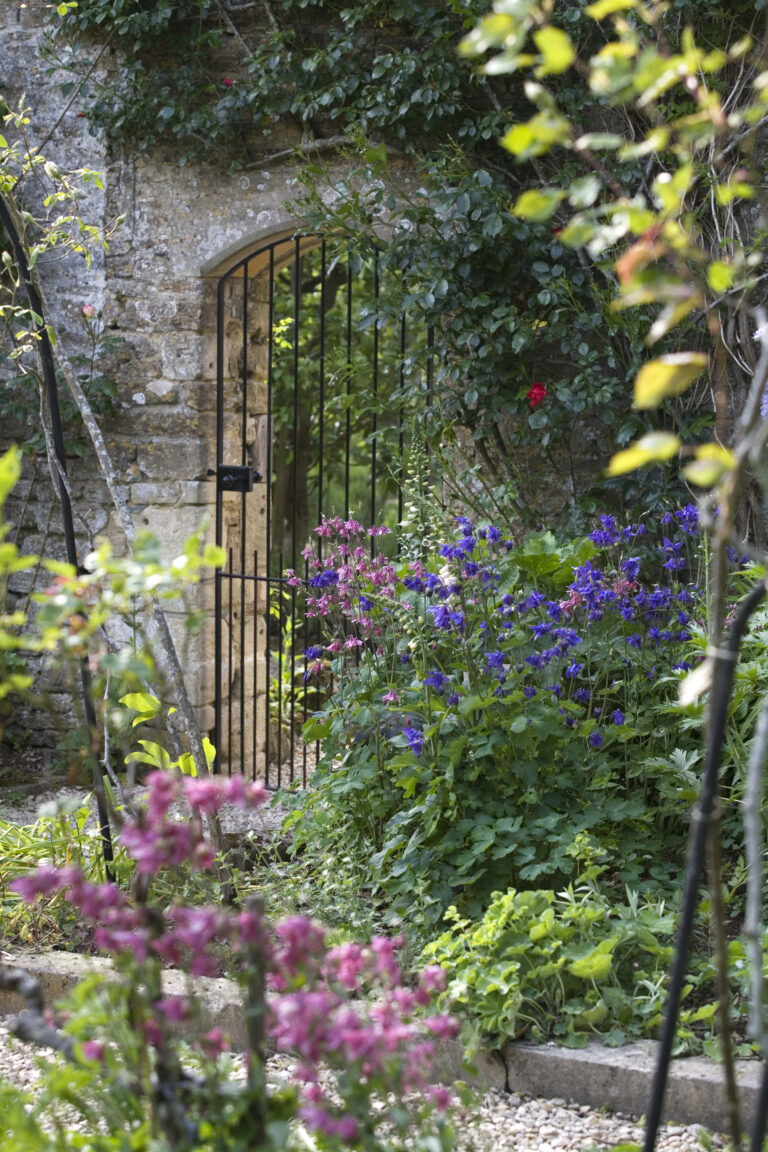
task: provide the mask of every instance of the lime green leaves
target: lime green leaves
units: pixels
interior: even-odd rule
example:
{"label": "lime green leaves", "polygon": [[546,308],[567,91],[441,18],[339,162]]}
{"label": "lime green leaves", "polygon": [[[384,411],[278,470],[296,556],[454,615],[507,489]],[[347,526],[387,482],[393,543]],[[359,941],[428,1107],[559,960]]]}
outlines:
{"label": "lime green leaves", "polygon": [[679,437],[669,432],[652,432],[643,437],[630,447],[615,454],[608,465],[607,476],[615,476],[627,473],[649,464],[665,462],[675,456],[682,446]]}
{"label": "lime green leaves", "polygon": [[644,365],[636,377],[634,401],[637,408],[644,409],[654,408],[666,398],[683,393],[707,367],[708,357],[702,352],[679,352],[665,355]]}

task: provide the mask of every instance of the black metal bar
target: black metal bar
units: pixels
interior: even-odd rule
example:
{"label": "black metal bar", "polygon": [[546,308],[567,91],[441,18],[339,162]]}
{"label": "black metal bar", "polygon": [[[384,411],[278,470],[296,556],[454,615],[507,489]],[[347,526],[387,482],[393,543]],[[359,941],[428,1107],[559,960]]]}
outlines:
{"label": "black metal bar", "polygon": [[[247,452],[248,385],[248,285],[249,263],[245,264],[243,271],[242,300],[242,324],[241,421],[241,462],[245,467]],[[246,628],[246,610],[245,581],[241,578],[240,585],[240,768],[240,773],[244,775],[245,763],[245,738],[246,716],[245,708]],[[241,577],[245,575],[247,567],[247,516],[246,493],[242,492],[241,497],[240,524],[240,569]]]}
{"label": "black metal bar", "polygon": [[[282,765],[282,722],[283,646],[283,599],[281,590],[278,618],[279,628],[278,657],[278,719],[277,742],[277,788],[281,787]],[[279,552],[279,565],[281,572],[283,569],[283,554]]]}
{"label": "black metal bar", "polygon": [[299,357],[301,302],[301,261],[300,242],[298,237],[295,242],[294,289],[294,333],[293,366],[293,418],[292,441],[292,489],[294,517],[291,534],[291,567],[295,569],[297,553],[296,523],[295,516],[298,503],[298,431],[299,399]]}
{"label": "black metal bar", "polygon": [[[318,428],[318,490],[317,523],[321,524],[324,511],[323,492],[324,468],[324,438],[325,404],[326,338],[326,286],[327,266],[326,243],[324,239],[321,248],[321,264],[320,269],[321,283],[320,306],[320,343],[319,366],[319,405]],[[320,555],[322,559],[322,537],[318,537]]]}
{"label": "black metal bar", "polygon": [[[398,440],[400,465],[398,489],[398,524],[403,520],[403,484],[405,473],[403,413],[403,405],[401,400],[398,410]],[[405,355],[407,339],[406,315],[402,313],[400,325],[400,355],[399,378],[399,389],[402,397],[404,393],[405,383]]]}
{"label": "black metal bar", "polygon": [[227,759],[227,775],[232,776],[232,697],[233,675],[233,573],[233,550],[229,547],[228,552],[229,560],[228,581],[228,683],[227,701],[228,723]]}
{"label": "black metal bar", "polygon": [[768,1062],[764,1060],[757,1106],[753,1119],[753,1127],[750,1145],[750,1152],[764,1152],[765,1133],[768,1122]]}
{"label": "black metal bar", "polygon": [[258,567],[258,550],[254,550],[253,559],[255,579],[253,589],[253,684],[252,721],[252,768],[251,777],[254,781],[257,777],[257,751],[258,681],[258,617],[259,586]]}
{"label": "black metal bar", "polygon": [[[218,567],[214,573],[214,743],[216,752],[215,771],[221,773],[222,755],[221,741],[222,737],[223,673],[222,646],[223,572]],[[217,471],[223,463],[223,446],[224,424],[223,410],[224,400],[224,292],[226,280],[221,278],[217,288],[217,362],[216,451]],[[223,491],[217,482],[215,508],[215,539],[218,547],[223,547]]]}
{"label": "black metal bar", "polygon": [[682,906],[658,1055],[647,1113],[644,1152],[653,1152],[660,1125],[681,996],[685,980],[691,935],[698,898],[699,883],[704,861],[707,837],[714,807],[729,700],[733,684],[740,643],[749,618],[766,594],[766,584],[761,581],[750,590],[740,603],[728,636],[722,648],[708,654],[714,665],[710,696],[710,705],[706,753],[698,802],[693,814]]}
{"label": "black metal bar", "polygon": [[[35,323],[35,334],[38,341],[39,356],[54,440],[54,451],[58,473],[56,481],[62,513],[67,559],[77,573],[79,566],[72,506],[67,479],[66,455],[59,402],[54,354],[41,298],[33,279],[22,238],[17,229],[15,219],[0,195],[0,218],[10,240],[19,276],[31,309],[40,319],[40,324]],[[105,874],[111,882],[115,879],[112,865],[114,857],[109,813],[104,792],[105,771],[93,746],[98,737],[97,719],[93,701],[91,677],[87,659],[80,662],[80,678],[84,717],[91,747],[92,772]]]}
{"label": "black metal bar", "polygon": [[347,396],[345,440],[345,471],[344,496],[345,518],[349,517],[350,511],[350,454],[351,432],[351,411],[350,406],[352,362],[352,270],[350,254],[347,256],[347,302],[346,325],[346,392]]}
{"label": "black metal bar", "polygon": [[[370,526],[376,523],[376,496],[377,442],[378,423],[376,406],[378,398],[379,370],[379,329],[378,312],[380,300],[380,287],[378,257],[374,257],[374,307],[377,315],[374,325],[373,340],[372,390],[373,402],[371,444],[370,509]],[[371,557],[375,551],[375,537],[371,536],[370,543]]]}

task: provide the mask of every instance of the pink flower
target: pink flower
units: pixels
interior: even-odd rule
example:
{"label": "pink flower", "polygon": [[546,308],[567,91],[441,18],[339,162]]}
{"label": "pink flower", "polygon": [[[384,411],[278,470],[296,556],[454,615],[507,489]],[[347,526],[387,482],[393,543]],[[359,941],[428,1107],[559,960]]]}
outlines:
{"label": "pink flower", "polygon": [[529,401],[530,407],[534,408],[544,401],[548,394],[547,390],[543,384],[539,382],[534,382],[526,393],[526,397]]}
{"label": "pink flower", "polygon": [[400,697],[398,693],[391,688],[386,694],[382,696],[382,703],[391,703],[395,704],[400,702]]}
{"label": "pink flower", "polygon": [[222,79],[222,85],[226,88],[231,88],[233,85],[233,81],[230,77],[226,77]]}
{"label": "pink flower", "polygon": [[92,319],[96,316],[97,312],[96,307],[90,304],[83,304],[81,310],[83,317],[87,319]]}

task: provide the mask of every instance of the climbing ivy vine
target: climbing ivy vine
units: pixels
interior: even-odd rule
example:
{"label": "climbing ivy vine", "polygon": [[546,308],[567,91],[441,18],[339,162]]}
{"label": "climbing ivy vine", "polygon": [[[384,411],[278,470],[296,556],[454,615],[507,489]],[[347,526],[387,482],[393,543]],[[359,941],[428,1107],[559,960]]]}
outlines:
{"label": "climbing ivy vine", "polygon": [[[647,316],[613,310],[615,251],[589,255],[563,246],[559,213],[517,217],[511,210],[522,190],[549,182],[555,162],[560,184],[572,182],[574,203],[589,207],[610,187],[611,175],[597,160],[586,174],[582,158],[558,153],[556,162],[535,146],[511,156],[497,146],[514,119],[527,119],[531,98],[521,74],[479,68],[459,53],[459,43],[487,11],[487,0],[362,0],[268,0],[250,4],[221,0],[80,0],[58,22],[47,49],[51,63],[66,70],[68,91],[80,94],[93,129],[134,150],[172,149],[180,164],[205,163],[259,171],[301,151],[304,159],[299,211],[309,226],[350,234],[364,248],[388,239],[382,259],[401,274],[402,291],[382,304],[394,314],[406,306],[436,328],[438,363],[432,441],[457,446],[485,484],[505,491],[505,505],[531,523],[552,517],[553,500],[568,492],[564,517],[573,522],[596,506],[591,489],[600,478],[602,507],[608,497],[599,471],[613,453],[652,427],[646,413],[628,411],[632,382],[642,361]],[[754,0],[672,0],[658,29],[673,47],[692,23],[701,42],[723,43],[748,30],[756,19]],[[555,64],[546,68],[547,87],[585,132],[600,134],[619,128],[644,137],[647,124],[626,122],[638,112],[619,109]],[[697,435],[712,418],[709,392],[705,389],[668,402],[653,421],[685,436]],[[569,0],[558,7],[559,23],[586,60],[603,46],[601,27],[586,12],[586,0]],[[611,480],[614,501],[650,509],[669,497],[661,470]],[[649,153],[621,173],[625,189],[645,187],[664,156]],[[318,192],[330,179],[325,164],[342,151],[350,172],[331,198]],[[660,341],[661,352],[691,345],[690,321]],[[547,489],[546,476],[557,477],[558,497]]]}

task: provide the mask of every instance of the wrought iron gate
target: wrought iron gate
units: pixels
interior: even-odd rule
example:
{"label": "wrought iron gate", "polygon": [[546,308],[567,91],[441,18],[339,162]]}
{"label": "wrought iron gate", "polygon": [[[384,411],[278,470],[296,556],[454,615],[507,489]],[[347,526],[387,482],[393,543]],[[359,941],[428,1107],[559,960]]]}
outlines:
{"label": "wrought iron gate", "polygon": [[400,517],[404,432],[410,409],[421,405],[430,393],[432,369],[432,332],[388,313],[377,257],[365,259],[334,239],[312,235],[278,239],[236,263],[219,281],[217,309],[216,540],[228,557],[215,579],[215,740],[218,770],[264,780],[272,789],[309,776],[315,751],[301,742],[301,726],[319,703],[317,692],[305,680],[304,650],[320,638],[309,634],[296,594],[283,575],[284,567],[307,573],[301,552],[324,515],[354,515],[362,522],[395,524]]}

